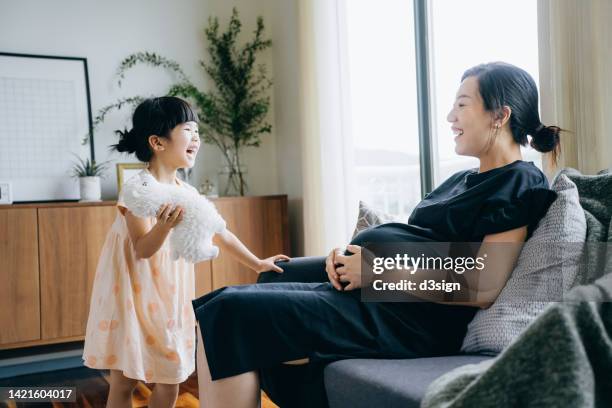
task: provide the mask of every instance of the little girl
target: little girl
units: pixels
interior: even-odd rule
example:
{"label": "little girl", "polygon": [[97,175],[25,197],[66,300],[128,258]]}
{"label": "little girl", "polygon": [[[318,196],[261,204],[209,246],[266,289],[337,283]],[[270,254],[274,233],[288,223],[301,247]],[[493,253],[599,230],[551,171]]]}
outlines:
{"label": "little girl", "polygon": [[[106,238],[99,261],[94,282],[86,333],[83,357],[85,365],[91,368],[110,370],[110,388],[107,407],[131,406],[131,394],[138,380],[156,384],[148,405],[154,407],[173,407],[178,394],[178,385],[193,373],[195,365],[195,319],[191,302],[195,297],[194,265],[180,259],[172,261],[167,238],[172,228],[182,221],[183,211],[180,207],[162,206],[154,218],[146,219],[138,218],[128,210],[123,202],[124,193],[147,173],[153,175],[159,182],[178,185],[188,189],[196,190],[176,177],[176,169],[193,167],[200,144],[197,117],[187,102],[175,97],[161,97],[146,100],[137,107],[133,116],[133,128],[128,132],[120,132],[119,143],[112,146],[116,151],[134,153],[139,160],[148,163],[148,167],[123,184],[117,203],[119,212]],[[227,251],[239,261],[257,272],[270,271],[283,272],[274,262],[289,259],[286,255],[278,255],[262,260],[255,256],[225,227],[215,235],[214,244]]]}

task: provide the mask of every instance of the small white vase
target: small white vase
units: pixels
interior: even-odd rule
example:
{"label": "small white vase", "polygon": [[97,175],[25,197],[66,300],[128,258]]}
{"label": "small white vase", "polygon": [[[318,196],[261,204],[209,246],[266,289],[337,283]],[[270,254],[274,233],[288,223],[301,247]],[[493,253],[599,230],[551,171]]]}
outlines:
{"label": "small white vase", "polygon": [[96,176],[91,176],[87,177],[79,177],[80,195],[80,202],[95,201],[101,201],[101,190],[100,177]]}

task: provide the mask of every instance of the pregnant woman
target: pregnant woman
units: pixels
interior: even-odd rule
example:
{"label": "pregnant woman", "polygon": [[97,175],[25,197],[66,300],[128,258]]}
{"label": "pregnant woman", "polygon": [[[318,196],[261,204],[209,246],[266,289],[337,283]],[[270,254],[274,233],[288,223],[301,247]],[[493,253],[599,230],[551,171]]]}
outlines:
{"label": "pregnant woman", "polygon": [[[522,160],[520,146],[529,143],[540,152],[552,152],[555,159],[559,148],[559,127],[542,125],[538,111],[538,93],[533,79],[523,70],[505,63],[491,63],[473,67],[464,73],[454,104],[447,118],[455,135],[455,151],[460,155],[478,157],[480,168],[457,172],[424,198],[413,211],[407,223],[390,223],[368,229],[356,236],[345,252],[335,249],[326,257],[297,258],[282,264],[284,274],[264,273],[260,277],[261,284],[222,288],[192,301],[199,325],[197,357],[200,400],[204,407],[258,407],[261,383],[280,406],[326,406],[321,373],[326,363],[349,358],[411,358],[452,354],[459,351],[468,324],[479,307],[486,307],[494,301],[510,274],[520,250],[510,252],[503,263],[495,268],[495,277],[502,285],[476,300],[454,303],[433,300],[417,302],[362,302],[360,298],[361,278],[361,248],[366,243],[448,242],[515,243],[517,248],[529,237],[556,197],[543,174],[533,163]],[[288,369],[298,363],[310,374],[300,377],[300,383],[293,382]],[[306,397],[302,387],[310,380],[313,384]]]}

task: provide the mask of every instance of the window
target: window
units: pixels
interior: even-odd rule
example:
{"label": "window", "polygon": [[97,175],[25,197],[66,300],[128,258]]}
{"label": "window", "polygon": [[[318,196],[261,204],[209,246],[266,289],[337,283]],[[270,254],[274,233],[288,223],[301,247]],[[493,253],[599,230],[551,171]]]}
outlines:
{"label": "window", "polygon": [[353,140],[353,173],[357,198],[404,221],[421,198],[418,129],[413,4],[412,0],[382,0],[375,2],[368,0],[347,0],[345,4],[347,52],[351,110],[351,132]]}
{"label": "window", "polygon": [[[355,180],[352,190],[357,198],[404,221],[421,198],[419,151],[415,50],[415,32],[413,0],[344,0],[344,9],[346,37],[346,67],[351,116],[350,121],[353,151],[351,175]],[[526,69],[538,83],[537,2],[533,0],[515,0],[510,3],[506,0],[429,0],[429,31],[432,128],[434,171],[434,187],[459,170],[478,166],[478,159],[457,155],[454,151],[453,136],[446,118],[452,106],[462,73],[469,68],[482,62],[505,61]],[[541,154],[530,148],[523,148],[523,157],[541,167]]]}
{"label": "window", "polygon": [[[346,68],[351,117],[350,121],[352,140],[352,165],[350,173],[354,180],[351,189],[352,196],[405,221],[421,198],[419,150],[419,133],[417,103],[414,7],[414,0],[344,0],[344,9],[346,36]],[[518,66],[529,72],[538,84],[538,57],[537,2],[533,0],[429,0],[430,100],[433,161],[434,165],[434,188],[457,171],[478,166],[478,159],[455,154],[452,131],[446,117],[453,104],[461,76],[466,69],[483,62],[504,61]],[[541,168],[541,154],[528,147],[523,149],[523,159],[532,161]]]}
{"label": "window", "polygon": [[[510,3],[506,0],[430,0],[430,42],[432,97],[432,115],[435,185],[439,185],[452,174],[462,169],[478,167],[478,159],[457,155],[454,151],[453,135],[446,117],[453,104],[462,74],[467,69],[483,62],[502,61],[524,68],[538,84],[537,1],[531,0],[514,0]],[[523,159],[533,161],[541,169],[541,154],[531,148],[524,148]]]}

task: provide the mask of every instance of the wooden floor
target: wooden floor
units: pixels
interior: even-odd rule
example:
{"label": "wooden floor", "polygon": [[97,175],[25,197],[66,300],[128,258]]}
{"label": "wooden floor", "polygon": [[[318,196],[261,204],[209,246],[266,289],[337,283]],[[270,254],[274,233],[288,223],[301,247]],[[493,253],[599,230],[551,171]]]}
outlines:
{"label": "wooden floor", "polygon": [[[36,407],[77,407],[94,408],[105,407],[109,387],[107,371],[93,370],[85,367],[75,369],[54,371],[54,372],[18,377],[10,380],[0,380],[0,387],[22,386],[75,386],[77,390],[77,404],[71,403],[26,403],[0,402],[0,406],[13,408]],[[195,372],[189,379],[180,385],[178,399],[175,407],[195,408],[199,407],[197,377]],[[152,385],[139,382],[133,395],[132,402],[132,408],[148,407],[148,398],[152,391]],[[262,392],[262,408],[279,408],[265,396]]]}

